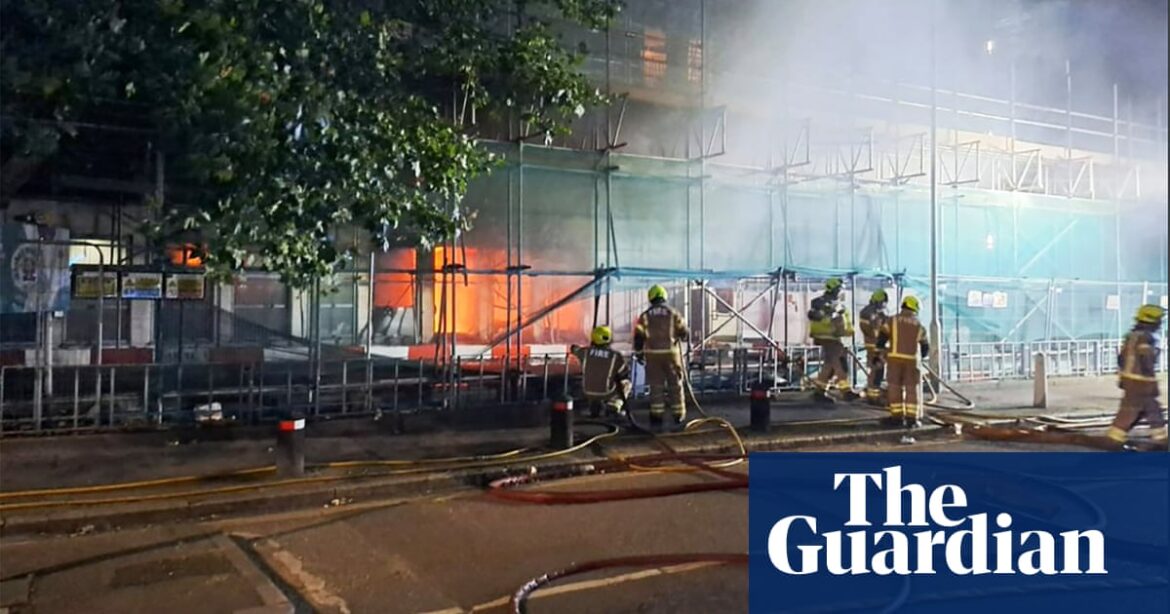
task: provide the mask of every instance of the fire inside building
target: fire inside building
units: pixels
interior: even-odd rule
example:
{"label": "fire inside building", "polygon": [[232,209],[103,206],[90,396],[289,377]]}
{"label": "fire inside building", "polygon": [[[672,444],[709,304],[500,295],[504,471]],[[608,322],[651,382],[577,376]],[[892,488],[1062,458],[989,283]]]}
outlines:
{"label": "fire inside building", "polygon": [[[805,315],[827,278],[840,278],[850,311],[858,312],[877,288],[889,292],[892,304],[915,295],[935,348],[931,365],[949,382],[1026,377],[1035,351],[1047,352],[1054,373],[1097,374],[1114,371],[1120,341],[1140,304],[1167,304],[1167,103],[1103,72],[1091,56],[1035,54],[1038,23],[1057,17],[967,14],[933,18],[937,33],[883,55],[901,30],[858,26],[890,19],[878,3],[841,6],[847,37],[800,13],[745,19],[751,11],[784,13],[786,4],[688,2],[630,2],[606,30],[563,29],[564,44],[587,51],[582,68],[611,101],[582,115],[567,136],[533,140],[520,122],[478,124],[456,104],[446,110],[504,163],[474,183],[458,210],[474,219],[471,229],[432,249],[403,246],[374,251],[358,230],[338,228],[335,240],[355,253],[348,267],[302,292],[256,267],[221,285],[204,279],[199,243],[152,245],[141,231],[149,199],[181,198],[182,187],[168,183],[167,160],[133,110],[112,106],[103,121],[77,125],[77,135],[49,159],[4,152],[0,299],[3,429],[52,430],[186,422],[219,411],[240,419],[263,420],[292,405],[313,413],[349,413],[553,398],[569,390],[580,366],[567,355],[597,324],[611,327],[615,348],[629,351],[648,287],[660,284],[693,333],[687,368],[696,391],[741,390],[764,378],[777,389],[798,389],[820,362]],[[754,31],[782,17],[807,29],[780,38]],[[850,349],[865,350],[859,329]]]}

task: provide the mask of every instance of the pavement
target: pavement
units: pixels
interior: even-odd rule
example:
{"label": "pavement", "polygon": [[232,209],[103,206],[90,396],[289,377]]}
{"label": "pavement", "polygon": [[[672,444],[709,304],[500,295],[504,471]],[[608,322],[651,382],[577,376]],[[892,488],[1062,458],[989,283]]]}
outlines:
{"label": "pavement", "polygon": [[[273,465],[274,434],[267,429],[227,428],[0,440],[0,536],[44,532],[73,533],[173,521],[251,514],[475,490],[489,480],[520,471],[590,471],[618,458],[660,453],[659,444],[641,434],[612,437],[572,453],[532,460],[548,450],[548,427],[468,430],[462,425],[476,421],[417,414],[398,421],[361,419],[311,422],[306,433],[306,462],[311,465],[355,460],[358,466],[311,469],[303,480],[278,480],[270,470],[244,476],[222,476],[227,472]],[[876,448],[902,445],[903,429],[879,424],[884,412],[859,404],[812,405],[806,394],[792,393],[772,402],[772,427],[766,434],[742,430],[748,450],[795,449],[857,443]],[[1002,417],[1055,413],[1106,414],[1115,411],[1120,394],[1112,378],[1051,379],[1047,410],[1031,409],[1032,383],[1023,380],[956,386],[977,404],[974,414]],[[705,433],[670,436],[670,444],[681,452],[732,452],[738,447],[726,431],[713,427]],[[750,422],[747,399],[725,402],[701,398],[707,412],[742,428]],[[526,449],[513,457],[456,465],[448,463],[409,465],[399,461],[498,453]],[[102,485],[186,476],[211,476],[187,483],[104,491]],[[14,491],[98,486],[91,491],[34,497],[14,496]],[[918,442],[957,439],[949,429],[932,428],[913,433]],[[578,441],[604,432],[606,426],[578,424]]]}
{"label": "pavement", "polygon": [[[12,614],[74,612],[82,602],[87,612],[157,611],[164,602],[168,612],[274,613],[278,612],[459,614],[510,612],[509,598],[526,580],[575,564],[613,557],[659,554],[714,553],[742,554],[747,550],[747,491],[731,490],[584,505],[536,505],[502,502],[472,491],[408,498],[359,501],[344,505],[238,517],[180,521],[111,531],[11,536],[0,539],[0,606]],[[532,594],[530,612],[695,613],[747,611],[747,571],[741,567],[692,564],[608,569],[556,581]],[[602,491],[681,484],[714,479],[701,473],[625,473],[581,476],[527,487],[541,490]],[[1009,451],[1031,449],[1019,443],[939,440],[899,449],[921,451]],[[809,446],[808,451],[873,451],[874,443]],[[731,470],[747,472],[747,463]]]}

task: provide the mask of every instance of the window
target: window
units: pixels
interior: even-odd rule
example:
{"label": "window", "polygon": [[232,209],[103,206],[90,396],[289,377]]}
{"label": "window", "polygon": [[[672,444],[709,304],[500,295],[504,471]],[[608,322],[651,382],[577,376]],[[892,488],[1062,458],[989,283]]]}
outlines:
{"label": "window", "polygon": [[702,78],[702,45],[699,40],[693,39],[689,41],[688,54],[688,68],[687,73],[689,82],[694,83],[699,83]]}
{"label": "window", "polygon": [[285,336],[289,333],[290,323],[288,308],[288,292],[284,284],[275,276],[253,273],[235,283],[232,311],[233,336],[235,341],[243,341],[268,343]]}
{"label": "window", "polygon": [[69,265],[82,264],[96,266],[100,264],[108,267],[122,263],[125,255],[125,250],[117,247],[114,241],[102,239],[73,239],[69,248]]}
{"label": "window", "polygon": [[356,343],[355,327],[356,307],[356,293],[354,285],[354,275],[346,274],[337,276],[336,285],[332,288],[327,288],[322,284],[320,299],[320,334],[323,342],[344,345]]}
{"label": "window", "polygon": [[661,30],[651,29],[646,29],[643,38],[643,48],[641,56],[643,61],[643,77],[646,84],[659,84],[666,74],[667,58],[665,34]]}

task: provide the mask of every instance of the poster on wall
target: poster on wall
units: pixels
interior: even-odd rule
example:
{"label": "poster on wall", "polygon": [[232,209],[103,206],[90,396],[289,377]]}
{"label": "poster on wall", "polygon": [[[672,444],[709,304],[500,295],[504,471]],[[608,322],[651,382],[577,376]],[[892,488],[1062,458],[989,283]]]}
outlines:
{"label": "poster on wall", "polygon": [[70,277],[68,266],[68,245],[46,245],[40,241],[66,241],[70,238],[68,229],[17,223],[2,223],[0,227],[0,313],[25,313],[41,311],[63,311],[68,309]]}
{"label": "poster on wall", "polygon": [[123,299],[157,299],[162,298],[162,273],[140,272],[126,272],[121,274],[121,294]]}
{"label": "poster on wall", "polygon": [[984,295],[981,291],[975,290],[970,290],[967,294],[967,307],[975,307],[982,308],[984,305]]}
{"label": "poster on wall", "polygon": [[1106,297],[1105,309],[1108,310],[1116,311],[1120,309],[1120,295],[1116,294],[1111,294]]}
{"label": "poster on wall", "polygon": [[992,293],[992,307],[996,309],[1005,309],[1008,305],[1008,296],[1006,292],[997,292]]}
{"label": "poster on wall", "polygon": [[166,276],[165,293],[165,299],[190,300],[203,300],[205,290],[204,275],[197,273],[171,273]]}

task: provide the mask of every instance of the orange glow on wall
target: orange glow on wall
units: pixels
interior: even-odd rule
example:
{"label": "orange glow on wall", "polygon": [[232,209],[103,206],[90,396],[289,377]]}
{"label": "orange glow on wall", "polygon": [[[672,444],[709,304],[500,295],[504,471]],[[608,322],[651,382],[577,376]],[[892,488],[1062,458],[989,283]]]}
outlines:
{"label": "orange glow on wall", "polygon": [[[414,306],[415,294],[412,284],[412,274],[405,272],[375,273],[374,300],[375,307],[388,308],[409,308]],[[416,266],[416,253],[414,249],[405,248],[390,250],[377,256],[377,269],[383,269],[414,270]]]}
{"label": "orange glow on wall", "polygon": [[[462,343],[484,343],[507,331],[509,317],[507,276],[500,274],[469,274],[466,278],[457,272],[447,276],[446,293],[446,325],[442,320],[444,298],[442,277],[437,275],[433,293],[434,323],[433,331],[437,334],[445,331],[454,332]],[[587,315],[592,314],[592,294],[563,306],[525,330],[522,337],[524,343],[587,343]],[[577,278],[567,279],[524,277],[519,299],[524,311],[520,321],[560,300],[588,280]],[[503,250],[468,249],[455,249],[449,263],[464,264],[463,257],[465,252],[467,268],[473,270],[500,270],[506,265],[506,257]],[[439,247],[434,253],[434,270],[443,271],[445,251]],[[517,326],[515,305],[517,301],[516,290],[513,284],[511,318],[511,327]]]}

